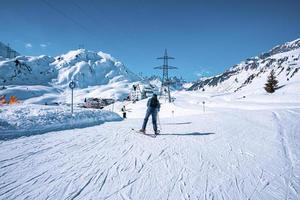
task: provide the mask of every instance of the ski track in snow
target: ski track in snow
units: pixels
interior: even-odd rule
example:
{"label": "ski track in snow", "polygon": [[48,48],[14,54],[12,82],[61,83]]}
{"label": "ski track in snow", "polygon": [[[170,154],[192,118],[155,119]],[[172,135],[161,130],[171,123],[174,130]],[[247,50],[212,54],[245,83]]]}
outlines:
{"label": "ski track in snow", "polygon": [[[297,181],[297,178],[294,173],[295,163],[292,150],[290,146],[292,141],[289,141],[293,138],[289,138],[289,136],[286,129],[282,124],[287,123],[283,121],[283,120],[278,112],[273,112],[274,114],[274,118],[278,127],[278,131],[279,137],[282,147],[283,154],[286,159],[286,165],[288,169],[287,176],[284,177],[286,184],[286,194],[285,199],[290,199],[290,195],[291,191],[296,197],[298,194],[297,188],[299,188],[299,178]],[[300,116],[298,114],[297,118],[299,119]]]}
{"label": "ski track in snow", "polygon": [[[300,112],[298,108],[288,110],[264,111],[220,110],[216,112],[194,116],[178,117],[171,118],[172,122],[182,123],[178,125],[168,124],[170,119],[162,118],[162,135],[152,138],[139,134],[134,133],[131,128],[138,129],[143,119],[130,119],[120,122],[111,122],[93,127],[55,132],[0,142],[0,199],[129,199],[252,199],[299,199],[300,184],[299,151],[299,126]],[[148,123],[148,132],[152,132],[152,124]]]}

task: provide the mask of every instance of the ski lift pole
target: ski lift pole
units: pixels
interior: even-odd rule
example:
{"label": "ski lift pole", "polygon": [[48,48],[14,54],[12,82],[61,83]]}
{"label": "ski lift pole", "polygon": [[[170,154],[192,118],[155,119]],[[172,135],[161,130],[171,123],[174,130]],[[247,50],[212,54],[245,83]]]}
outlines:
{"label": "ski lift pole", "polygon": [[73,116],[73,90],[76,86],[75,82],[72,80],[69,84],[69,86],[71,90],[71,112]]}

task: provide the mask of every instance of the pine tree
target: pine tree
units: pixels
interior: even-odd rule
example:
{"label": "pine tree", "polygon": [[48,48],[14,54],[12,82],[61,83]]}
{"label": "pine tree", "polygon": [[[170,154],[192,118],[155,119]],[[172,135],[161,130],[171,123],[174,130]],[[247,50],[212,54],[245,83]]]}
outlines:
{"label": "pine tree", "polygon": [[278,87],[278,82],[276,78],[274,70],[273,69],[270,73],[269,77],[268,75],[267,83],[265,85],[264,89],[269,93],[274,93],[275,91]]}

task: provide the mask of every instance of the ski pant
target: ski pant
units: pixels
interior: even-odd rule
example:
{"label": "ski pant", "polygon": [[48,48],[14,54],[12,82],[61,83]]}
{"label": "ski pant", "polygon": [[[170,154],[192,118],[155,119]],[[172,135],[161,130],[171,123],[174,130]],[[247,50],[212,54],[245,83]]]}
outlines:
{"label": "ski pant", "polygon": [[142,128],[142,130],[145,130],[146,128],[149,117],[151,115],[152,118],[153,128],[154,131],[157,132],[157,116],[158,110],[157,108],[153,108],[149,107],[147,110],[147,112],[145,116]]}

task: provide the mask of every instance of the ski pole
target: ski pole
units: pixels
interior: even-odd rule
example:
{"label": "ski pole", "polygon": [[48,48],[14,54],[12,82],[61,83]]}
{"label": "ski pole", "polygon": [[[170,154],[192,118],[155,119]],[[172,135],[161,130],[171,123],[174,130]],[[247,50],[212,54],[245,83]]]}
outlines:
{"label": "ski pole", "polygon": [[159,116],[159,113],[157,113],[157,117],[159,124],[160,130],[162,130],[161,124]]}

